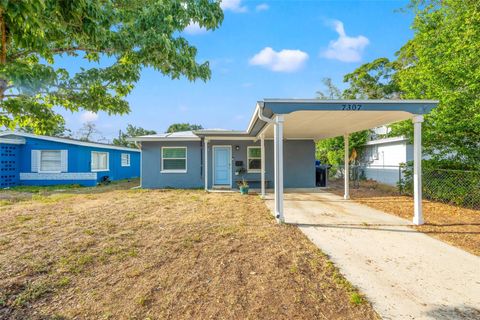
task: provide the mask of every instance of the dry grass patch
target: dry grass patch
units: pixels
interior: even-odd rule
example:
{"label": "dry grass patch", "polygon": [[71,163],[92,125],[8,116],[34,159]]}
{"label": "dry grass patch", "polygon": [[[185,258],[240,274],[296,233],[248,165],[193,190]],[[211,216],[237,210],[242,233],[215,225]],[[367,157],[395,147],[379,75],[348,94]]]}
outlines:
{"label": "dry grass patch", "polygon": [[276,224],[262,201],[256,196],[241,196],[237,194],[209,194],[202,191],[172,190],[168,191],[119,190],[95,194],[77,194],[50,201],[40,199],[24,201],[0,207],[0,318],[22,319],[26,318],[137,319],[245,318],[264,319],[369,319],[377,317],[371,307],[327,259],[296,227]]}
{"label": "dry grass patch", "polygon": [[[451,205],[442,203],[423,200],[423,212],[426,223],[421,226],[415,226],[414,228],[420,231],[479,256],[480,256],[480,211]],[[362,181],[360,187],[356,189],[350,189],[351,198],[355,201],[366,205],[401,217],[411,221],[413,218],[413,198],[401,195],[400,196],[396,188],[375,183],[371,181]],[[340,183],[331,184],[331,191],[339,195],[343,195],[343,185]]]}

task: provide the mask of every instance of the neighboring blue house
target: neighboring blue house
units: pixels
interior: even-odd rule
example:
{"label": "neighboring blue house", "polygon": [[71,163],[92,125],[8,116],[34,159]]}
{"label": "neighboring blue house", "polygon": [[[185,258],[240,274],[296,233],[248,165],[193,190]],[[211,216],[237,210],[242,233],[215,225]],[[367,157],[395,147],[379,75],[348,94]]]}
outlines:
{"label": "neighboring blue house", "polygon": [[107,177],[112,180],[135,178],[140,176],[140,150],[106,144],[87,142],[72,139],[37,135],[18,132],[2,132],[0,136],[0,189],[20,185],[45,185],[68,184],[79,184],[85,186],[93,186]]}

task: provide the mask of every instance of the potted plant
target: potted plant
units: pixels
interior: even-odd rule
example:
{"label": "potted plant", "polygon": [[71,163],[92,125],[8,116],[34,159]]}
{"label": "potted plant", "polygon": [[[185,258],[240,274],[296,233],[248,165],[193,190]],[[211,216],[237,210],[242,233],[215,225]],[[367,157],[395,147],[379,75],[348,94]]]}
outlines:
{"label": "potted plant", "polygon": [[244,178],[242,178],[242,180],[239,184],[240,193],[243,195],[247,195],[249,190],[249,186],[247,182],[246,182]]}

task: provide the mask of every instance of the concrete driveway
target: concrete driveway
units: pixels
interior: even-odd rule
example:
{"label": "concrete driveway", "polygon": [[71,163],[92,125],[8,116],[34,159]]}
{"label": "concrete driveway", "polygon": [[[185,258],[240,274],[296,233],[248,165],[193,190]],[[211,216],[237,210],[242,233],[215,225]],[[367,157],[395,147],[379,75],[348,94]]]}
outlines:
{"label": "concrete driveway", "polygon": [[[480,258],[416,231],[408,226],[410,222],[395,216],[368,207],[326,192],[314,193],[286,193],[284,202],[286,223],[295,224],[332,260],[351,283],[359,288],[373,304],[378,313],[385,319],[480,319]],[[266,205],[272,210],[274,205],[273,195],[268,195]]]}

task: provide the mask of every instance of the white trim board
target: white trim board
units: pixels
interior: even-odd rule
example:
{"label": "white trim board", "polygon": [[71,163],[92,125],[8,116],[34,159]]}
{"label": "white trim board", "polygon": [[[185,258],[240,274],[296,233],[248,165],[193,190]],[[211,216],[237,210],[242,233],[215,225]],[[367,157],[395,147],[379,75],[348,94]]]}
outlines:
{"label": "white trim board", "polygon": [[37,139],[74,145],[84,146],[98,148],[111,149],[116,150],[120,150],[132,152],[140,152],[140,150],[130,148],[111,145],[91,142],[87,142],[74,140],[63,138],[38,135],[20,132],[0,132],[0,137],[12,135],[17,136]]}
{"label": "white trim board", "polygon": [[25,140],[23,138],[22,140],[18,139],[12,139],[4,138],[0,138],[0,143],[5,144],[25,144]]}
{"label": "white trim board", "polygon": [[53,173],[29,173],[21,172],[19,175],[20,180],[47,180],[51,181],[52,180],[97,180],[97,172],[75,172]]}

